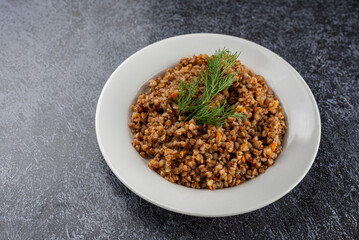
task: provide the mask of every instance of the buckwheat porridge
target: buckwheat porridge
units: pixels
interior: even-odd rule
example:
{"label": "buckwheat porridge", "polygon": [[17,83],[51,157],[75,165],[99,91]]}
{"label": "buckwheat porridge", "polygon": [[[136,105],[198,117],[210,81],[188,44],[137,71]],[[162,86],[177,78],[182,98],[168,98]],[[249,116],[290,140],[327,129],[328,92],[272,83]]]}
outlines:
{"label": "buckwheat porridge", "polygon": [[130,127],[134,137],[132,144],[142,157],[149,159],[149,167],[170,182],[198,189],[219,189],[236,186],[265,172],[268,167],[272,166],[282,150],[282,143],[286,128],[284,111],[274,93],[266,84],[264,78],[242,65],[238,59],[238,54],[233,54],[226,49],[217,51],[212,57],[205,54],[181,59],[175,67],[167,69],[165,74],[149,81],[149,91],[140,94],[135,104],[131,106],[132,112]]}

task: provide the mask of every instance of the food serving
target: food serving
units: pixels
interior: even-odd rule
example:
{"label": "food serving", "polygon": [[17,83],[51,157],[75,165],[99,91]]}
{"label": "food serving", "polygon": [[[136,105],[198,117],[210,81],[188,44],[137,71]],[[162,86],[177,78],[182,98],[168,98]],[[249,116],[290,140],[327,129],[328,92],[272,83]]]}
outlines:
{"label": "food serving", "polygon": [[210,56],[205,54],[181,59],[176,67],[170,68],[162,75],[149,81],[149,91],[140,94],[135,104],[131,106],[132,112],[130,127],[134,137],[132,144],[142,157],[150,159],[148,166],[168,181],[196,189],[218,189],[236,186],[265,172],[268,167],[273,165],[275,160],[282,150],[282,143],[286,128],[284,111],[274,93],[266,84],[264,78],[242,65],[238,58],[239,54],[223,49]]}

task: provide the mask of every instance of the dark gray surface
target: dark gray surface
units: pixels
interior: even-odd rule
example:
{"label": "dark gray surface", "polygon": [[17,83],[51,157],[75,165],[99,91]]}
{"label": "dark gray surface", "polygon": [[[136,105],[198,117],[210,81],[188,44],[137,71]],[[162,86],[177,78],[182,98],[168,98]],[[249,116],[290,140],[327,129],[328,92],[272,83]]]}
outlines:
{"label": "dark gray surface", "polygon": [[[358,239],[359,131],[359,71],[359,8],[358,1],[320,1],[296,2],[274,1],[267,5],[260,1],[249,1],[216,3],[184,1],[119,1],[27,1],[9,1],[0,1],[0,229],[0,239],[65,239],[69,238],[88,239],[96,238],[145,239],[207,239],[211,238],[236,239],[341,239]],[[277,202],[257,211],[239,216],[223,218],[200,218],[181,215],[159,208],[141,199],[131,192],[113,175],[103,159],[97,144],[94,126],[95,109],[99,94],[107,79],[119,64],[133,53],[151,43],[172,36],[196,32],[211,32],[228,34],[248,39],[269,48],[287,60],[306,80],[317,100],[322,120],[322,140],[316,161],[306,177],[296,188]]]}

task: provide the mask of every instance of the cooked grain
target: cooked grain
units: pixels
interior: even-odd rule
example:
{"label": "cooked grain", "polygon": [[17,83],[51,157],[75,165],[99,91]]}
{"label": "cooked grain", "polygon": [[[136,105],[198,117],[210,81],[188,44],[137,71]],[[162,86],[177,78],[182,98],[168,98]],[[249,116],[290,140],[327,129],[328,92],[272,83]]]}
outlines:
{"label": "cooked grain", "polygon": [[167,69],[165,74],[149,81],[149,91],[140,94],[135,104],[131,107],[133,111],[129,126],[134,136],[132,144],[142,157],[150,158],[149,167],[166,179],[171,182],[197,189],[205,188],[214,189],[236,186],[264,172],[269,166],[273,165],[278,155],[282,150],[282,142],[286,129],[284,112],[273,92],[266,84],[264,78],[247,68],[238,61],[231,70],[238,73],[232,86],[218,95],[218,99],[227,98],[228,102],[235,105],[239,112],[243,112],[247,117],[245,121],[229,118],[224,126],[219,127],[203,124],[196,124],[193,119],[187,122],[178,121],[177,106],[174,102],[173,96],[178,93],[179,79],[187,81],[198,76],[199,72],[207,66],[207,55],[201,55],[181,59],[177,66]]}

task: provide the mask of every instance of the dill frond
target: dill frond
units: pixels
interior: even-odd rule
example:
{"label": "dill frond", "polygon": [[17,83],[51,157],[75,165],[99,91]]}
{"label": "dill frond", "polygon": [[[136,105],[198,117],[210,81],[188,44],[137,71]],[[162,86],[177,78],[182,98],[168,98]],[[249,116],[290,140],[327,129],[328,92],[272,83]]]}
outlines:
{"label": "dill frond", "polygon": [[[228,50],[224,48],[223,50],[217,50],[213,56],[208,58],[208,65],[206,69],[201,71],[196,80],[191,79],[189,83],[179,80],[180,82],[179,94],[177,99],[178,111],[178,115],[182,117],[186,115],[187,116],[183,118],[187,121],[193,118],[198,123],[205,123],[209,125],[221,126],[225,124],[227,117],[241,118],[245,118],[244,113],[237,113],[235,109],[227,104],[226,100],[215,104],[214,98],[217,94],[230,87],[234,80],[237,72],[227,73],[230,68],[233,67],[236,62],[239,55],[238,53],[232,53]],[[195,97],[198,95],[199,86],[203,81],[204,87],[203,95]]]}
{"label": "dill frond", "polygon": [[202,74],[203,73],[199,74],[196,80],[191,79],[189,83],[187,83],[181,80],[179,80],[180,83],[179,94],[177,98],[178,112],[179,116],[181,116],[193,108],[193,105],[196,101],[195,96],[198,91],[198,88]]}
{"label": "dill frond", "polygon": [[230,108],[232,107],[228,105],[226,101],[225,101],[212,108],[209,104],[202,106],[202,107],[193,118],[198,123],[205,123],[209,125],[221,126],[225,124],[226,119],[229,117],[239,118],[243,118],[246,116],[242,113],[238,113],[236,109]]}

